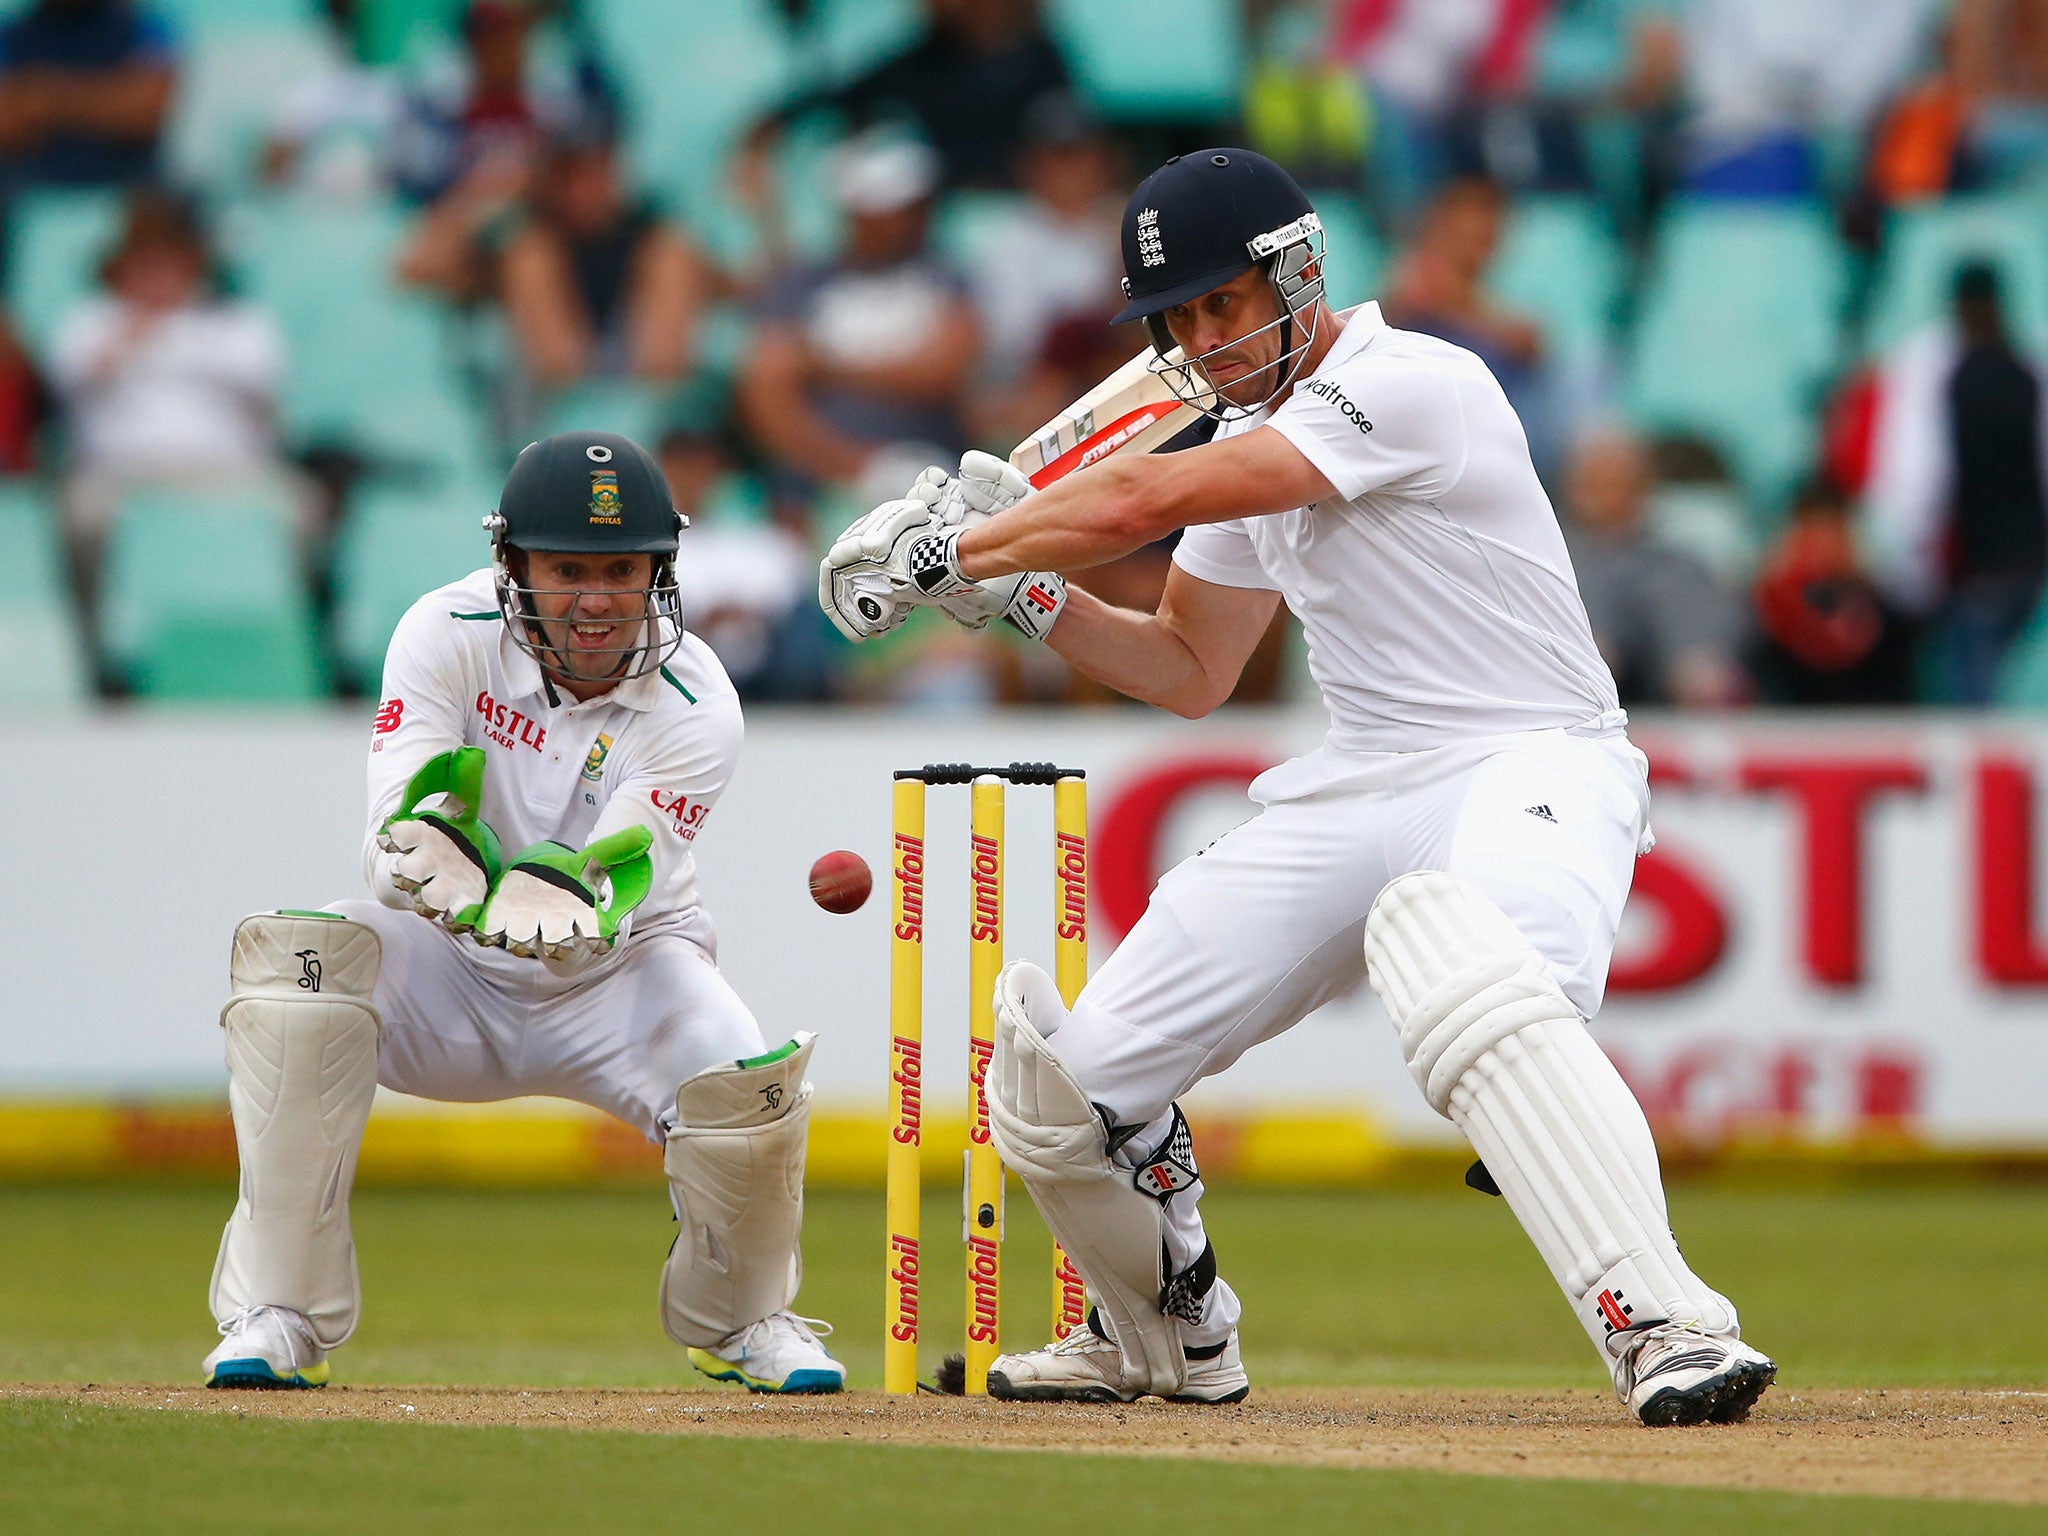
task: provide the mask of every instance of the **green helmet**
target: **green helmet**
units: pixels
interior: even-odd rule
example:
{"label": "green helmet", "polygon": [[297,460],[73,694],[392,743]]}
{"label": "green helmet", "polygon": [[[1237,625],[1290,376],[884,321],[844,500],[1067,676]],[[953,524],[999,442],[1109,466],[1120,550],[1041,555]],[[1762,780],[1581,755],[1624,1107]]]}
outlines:
{"label": "green helmet", "polygon": [[576,553],[650,553],[653,557],[645,632],[638,643],[619,649],[619,678],[641,676],[663,665],[681,643],[684,622],[674,572],[680,532],[688,521],[676,511],[659,465],[647,451],[624,436],[596,430],[558,433],[527,446],[513,463],[495,510],[483,520],[492,537],[498,604],[514,642],[545,665],[554,664],[539,626],[533,589],[513,570],[512,550]]}

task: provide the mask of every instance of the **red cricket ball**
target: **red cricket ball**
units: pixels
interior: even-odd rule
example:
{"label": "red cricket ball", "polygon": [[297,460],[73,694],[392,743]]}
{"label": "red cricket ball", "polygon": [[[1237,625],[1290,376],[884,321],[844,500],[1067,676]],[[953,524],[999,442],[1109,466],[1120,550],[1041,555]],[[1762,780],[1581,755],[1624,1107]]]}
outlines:
{"label": "red cricket ball", "polygon": [[820,856],[810,869],[809,892],[815,903],[825,911],[838,914],[852,913],[863,905],[872,891],[873,879],[869,866],[861,856],[848,850],[836,850]]}

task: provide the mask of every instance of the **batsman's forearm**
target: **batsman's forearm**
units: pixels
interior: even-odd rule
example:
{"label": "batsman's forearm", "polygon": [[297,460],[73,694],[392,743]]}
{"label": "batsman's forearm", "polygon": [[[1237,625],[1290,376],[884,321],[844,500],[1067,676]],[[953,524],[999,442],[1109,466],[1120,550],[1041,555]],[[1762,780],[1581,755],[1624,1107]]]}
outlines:
{"label": "batsman's forearm", "polygon": [[1023,571],[1072,571],[1107,563],[1146,545],[1170,530],[1148,511],[1147,487],[1154,478],[1145,459],[1109,460],[1071,475],[963,533],[955,549],[962,571],[973,581]]}
{"label": "batsman's forearm", "polygon": [[1044,643],[1083,674],[1125,695],[1193,719],[1210,708],[1208,679],[1193,652],[1156,616],[1113,606],[1080,589],[1070,587],[1066,604]]}

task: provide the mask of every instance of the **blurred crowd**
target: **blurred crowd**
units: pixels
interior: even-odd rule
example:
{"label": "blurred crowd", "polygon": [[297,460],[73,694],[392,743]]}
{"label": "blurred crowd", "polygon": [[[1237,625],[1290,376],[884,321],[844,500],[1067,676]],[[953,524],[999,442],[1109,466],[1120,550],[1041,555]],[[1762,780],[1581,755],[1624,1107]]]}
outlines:
{"label": "blurred crowd", "polygon": [[[1110,702],[1048,653],[922,623],[855,650],[828,630],[813,603],[816,552],[850,516],[971,445],[1003,452],[1142,344],[1114,327],[1123,193],[1166,153],[1244,141],[1293,168],[1326,214],[1333,300],[1378,299],[1391,323],[1441,335],[1482,355],[1517,406],[1565,527],[1593,625],[1630,705],[2048,702],[2048,637],[2035,634],[2048,554],[2042,343],[2048,340],[2048,0],[1189,0],[1171,13],[1189,37],[1122,35],[1112,5],[1030,0],[332,0],[250,34],[244,8],[190,0],[28,0],[0,21],[0,208],[9,232],[0,339],[0,473],[49,519],[88,692],[176,692],[141,656],[130,607],[171,580],[139,525],[193,501],[261,505],[281,527],[312,659],[286,691],[373,692],[380,641],[406,595],[486,558],[476,518],[520,443],[566,425],[609,426],[649,441],[692,523],[679,568],[689,618],[756,701]],[[1245,677],[1240,700],[1301,697],[1300,642],[1283,614]],[[1075,579],[1117,602],[1155,604],[1171,558],[1163,545]],[[326,234],[389,226],[355,267],[319,268]],[[67,255],[55,212],[97,206]],[[262,583],[230,572],[224,603],[252,602]]]}

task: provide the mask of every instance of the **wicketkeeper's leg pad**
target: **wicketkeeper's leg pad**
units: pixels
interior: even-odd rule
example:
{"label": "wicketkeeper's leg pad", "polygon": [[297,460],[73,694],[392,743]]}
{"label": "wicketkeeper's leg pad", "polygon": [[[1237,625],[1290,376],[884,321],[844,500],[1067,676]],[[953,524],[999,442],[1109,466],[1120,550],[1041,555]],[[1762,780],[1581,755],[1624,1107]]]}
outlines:
{"label": "wicketkeeper's leg pad", "polygon": [[361,1298],[347,1205],[357,1156],[377,1083],[379,1018],[370,1001],[381,964],[381,944],[375,931],[340,915],[270,911],[245,918],[234,931],[230,997],[222,1011],[231,1107],[240,1161],[240,1192],[220,1247],[209,1298],[217,1320],[225,1322],[246,1306],[279,1305],[304,1314],[323,1349],[344,1343],[355,1326]]}
{"label": "wicketkeeper's leg pad", "polygon": [[803,1031],[784,1047],[763,1056],[707,1069],[684,1083],[677,1093],[677,1123],[667,1134],[664,1160],[680,1228],[661,1275],[660,1302],[665,1331],[679,1344],[712,1349],[738,1330],[788,1307],[799,1289],[804,1166],[812,1088],[804,1075],[816,1036]]}
{"label": "wicketkeeper's leg pad", "polygon": [[1364,943],[1369,979],[1399,1029],[1404,1058],[1431,1105],[1463,1130],[1567,1296],[1593,1342],[1610,1360],[1626,1344],[1615,1335],[1658,1321],[1695,1322],[1711,1333],[1733,1337],[1739,1332],[1733,1305],[1690,1273],[1671,1235],[1654,1141],[1635,1097],[1589,1035],[1540,954],[1496,905],[1473,887],[1443,872],[1421,872],[1400,877],[1385,888],[1368,915]]}
{"label": "wicketkeeper's leg pad", "polygon": [[994,1050],[987,1082],[992,1141],[1080,1272],[1122,1353],[1126,1383],[1138,1391],[1172,1397],[1185,1385],[1187,1365],[1177,1321],[1163,1310],[1169,1280],[1161,1200],[1138,1190],[1131,1168],[1114,1165],[1107,1150],[1107,1128],[1093,1103],[1049,1042],[1067,1012],[1052,979],[1037,967],[1020,961],[1005,967],[996,984]]}

